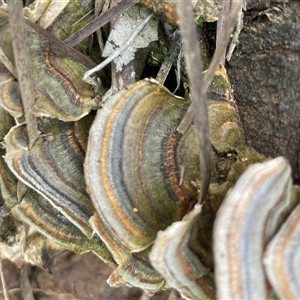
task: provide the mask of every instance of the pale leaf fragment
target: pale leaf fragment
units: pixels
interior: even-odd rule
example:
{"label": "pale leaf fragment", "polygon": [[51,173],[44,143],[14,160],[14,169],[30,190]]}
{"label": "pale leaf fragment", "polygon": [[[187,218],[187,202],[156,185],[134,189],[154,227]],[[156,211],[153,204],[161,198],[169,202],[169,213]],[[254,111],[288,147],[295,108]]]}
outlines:
{"label": "pale leaf fragment", "polygon": [[[103,57],[107,57],[111,55],[118,49],[127,42],[132,35],[136,29],[150,13],[149,9],[139,6],[134,6],[129,9],[123,14],[119,18],[110,34],[105,46],[103,53]],[[134,59],[135,52],[140,48],[144,48],[148,46],[150,42],[154,41],[158,39],[158,35],[157,31],[158,19],[152,18],[140,34],[136,37],[131,45],[121,55],[114,59],[116,66],[117,71],[121,70],[123,65],[127,65],[131,61]]]}

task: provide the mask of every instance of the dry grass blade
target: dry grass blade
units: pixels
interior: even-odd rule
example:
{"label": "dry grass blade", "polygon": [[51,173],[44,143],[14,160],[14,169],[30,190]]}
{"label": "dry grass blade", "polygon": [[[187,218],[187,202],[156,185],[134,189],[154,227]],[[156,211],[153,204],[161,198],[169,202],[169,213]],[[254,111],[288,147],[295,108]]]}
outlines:
{"label": "dry grass blade", "polygon": [[128,0],[126,1],[121,1],[116,5],[104,13],[100,16],[96,18],[91,22],[83,28],[75,33],[64,41],[64,42],[70,46],[74,46],[75,45],[90,35],[98,29],[103,26],[109,22],[114,18],[119,15],[127,9],[138,2],[138,0]]}
{"label": "dry grass blade", "polygon": [[60,52],[67,53],[87,66],[92,68],[96,66],[96,64],[90,59],[86,56],[57,38],[50,32],[46,30],[45,30],[38,25],[28,20],[25,20],[26,25],[30,27],[36,31],[42,38],[47,40],[51,46],[51,50],[55,51],[56,55],[62,53]]}
{"label": "dry grass blade", "polygon": [[23,14],[22,5],[22,1],[8,1],[9,19],[11,34],[13,38],[12,42],[16,68],[18,73],[18,77],[22,98],[27,126],[29,142],[29,147],[31,147],[39,135],[36,117],[32,114],[31,109],[34,103],[33,86],[31,81],[30,72],[28,49],[27,48],[25,30],[25,24]]}
{"label": "dry grass blade", "polygon": [[195,111],[195,123],[198,130],[201,149],[200,155],[201,171],[201,201],[203,201],[208,189],[210,181],[211,167],[211,147],[208,117],[208,112],[205,91],[203,87],[203,82],[202,67],[200,57],[200,51],[198,46],[196,27],[193,18],[193,10],[191,1],[179,1],[177,4],[177,11],[179,19],[180,29],[182,36],[182,40],[185,58],[187,66],[187,71],[192,94]]}
{"label": "dry grass blade", "polygon": [[[236,0],[237,1],[232,1],[230,13],[227,17],[226,23],[222,32],[219,37],[217,41],[216,49],[209,67],[204,77],[204,83],[203,87],[205,93],[206,92],[211,82],[217,68],[221,60],[226,48],[230,38],[231,34],[236,23],[237,17],[240,11],[244,1]],[[194,116],[195,110],[194,104],[193,102],[182,121],[178,127],[178,131],[184,132],[189,125],[192,121]]]}
{"label": "dry grass blade", "polygon": [[132,44],[134,40],[137,36],[145,27],[153,16],[153,12],[140,24],[139,24],[134,32],[124,45],[121,46],[121,47],[114,51],[115,52],[104,60],[104,61],[94,68],[86,72],[83,77],[83,80],[90,84],[95,86],[97,88],[98,84],[95,80],[90,77],[93,74],[101,70],[107,65],[111,62],[122,53],[125,52],[128,47]]}
{"label": "dry grass blade", "polygon": [[[217,22],[217,42],[220,38],[220,36],[224,30],[225,26],[226,16],[227,18],[230,9],[231,1],[232,0],[222,0],[222,8],[220,12],[219,18]],[[220,63],[224,65],[225,61],[226,50],[225,47],[222,56],[220,60]]]}
{"label": "dry grass blade", "polygon": [[9,300],[9,297],[7,289],[5,280],[3,272],[2,258],[0,254],[0,274],[2,286],[4,298],[4,300]]}
{"label": "dry grass blade", "polygon": [[[181,57],[181,46],[176,39],[175,41],[173,41],[169,50],[156,76],[156,80],[162,84],[164,84],[168,75],[175,60],[174,55],[175,52],[177,55],[177,56]],[[177,67],[179,71],[180,67],[180,62]],[[180,61],[182,60],[178,60],[178,62]],[[177,85],[177,87],[176,90],[178,87]]]}
{"label": "dry grass blade", "polygon": [[231,9],[226,21],[224,28],[217,41],[216,48],[216,49],[209,67],[204,77],[204,87],[205,91],[207,90],[211,82],[217,68],[221,60],[230,39],[231,35],[232,32],[236,24],[238,17],[239,13],[242,9],[243,1],[239,0],[233,0],[231,3]]}

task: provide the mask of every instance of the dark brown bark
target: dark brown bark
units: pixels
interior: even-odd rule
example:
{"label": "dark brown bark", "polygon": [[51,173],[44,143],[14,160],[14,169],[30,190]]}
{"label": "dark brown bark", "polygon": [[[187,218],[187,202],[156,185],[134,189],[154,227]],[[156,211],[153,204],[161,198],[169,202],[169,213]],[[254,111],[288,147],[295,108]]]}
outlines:
{"label": "dark brown bark", "polygon": [[300,1],[292,0],[285,4],[281,1],[261,1],[248,1],[248,9],[245,14],[244,27],[239,38],[239,43],[227,68],[232,85],[233,91],[245,132],[247,143],[258,151],[268,156],[273,157],[284,155],[290,162],[293,169],[293,175],[295,182],[299,183],[300,179],[300,60]]}

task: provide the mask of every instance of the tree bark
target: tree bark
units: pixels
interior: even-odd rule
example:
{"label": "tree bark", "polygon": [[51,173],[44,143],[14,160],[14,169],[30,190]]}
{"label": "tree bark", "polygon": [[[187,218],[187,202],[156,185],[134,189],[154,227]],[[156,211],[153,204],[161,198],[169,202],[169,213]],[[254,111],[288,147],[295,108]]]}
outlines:
{"label": "tree bark", "polygon": [[244,27],[239,37],[239,43],[228,65],[227,69],[232,85],[234,95],[246,136],[246,142],[260,152],[270,157],[285,156],[291,164],[293,169],[293,177],[296,183],[300,183],[300,58],[300,2],[296,0],[282,1],[253,0],[248,2],[248,9],[245,13],[244,22]]}

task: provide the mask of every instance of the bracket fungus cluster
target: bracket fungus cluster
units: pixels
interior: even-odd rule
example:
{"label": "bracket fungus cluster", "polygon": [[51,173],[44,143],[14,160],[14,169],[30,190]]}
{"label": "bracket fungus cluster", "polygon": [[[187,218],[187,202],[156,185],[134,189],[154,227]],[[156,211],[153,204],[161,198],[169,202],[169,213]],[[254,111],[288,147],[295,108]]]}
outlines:
{"label": "bracket fungus cluster", "polygon": [[[32,146],[28,147],[27,126],[23,119],[22,103],[18,89],[18,83],[1,65],[0,100],[1,129],[0,186],[1,196],[10,214],[33,228],[62,247],[78,253],[92,251],[114,269],[107,282],[113,286],[127,285],[141,288],[150,294],[171,287],[177,289],[185,299],[246,298],[268,298],[272,293],[269,282],[281,298],[300,296],[292,275],[297,261],[293,247],[298,231],[298,207],[277,234],[272,238],[288,214],[299,203],[299,190],[291,184],[290,166],[284,158],[269,160],[245,144],[237,112],[232,102],[230,86],[224,67],[219,66],[207,95],[208,112],[212,147],[211,153],[212,163],[209,191],[203,203],[198,203],[201,165],[198,159],[201,151],[194,122],[181,134],[177,129],[192,101],[174,95],[163,85],[152,79],[140,80],[107,98],[102,108],[102,96],[81,79],[89,67],[68,54],[53,50],[48,41],[28,26],[27,41],[29,47],[31,75],[34,86],[35,104],[31,111],[38,119],[39,136]],[[14,62],[6,12],[0,8],[0,31],[1,47],[9,59]],[[206,11],[207,20],[212,21],[219,7],[214,11]],[[140,1],[156,10],[160,7],[156,2]],[[278,282],[279,275],[284,269],[285,281]],[[68,12],[68,4],[64,12]]]}

